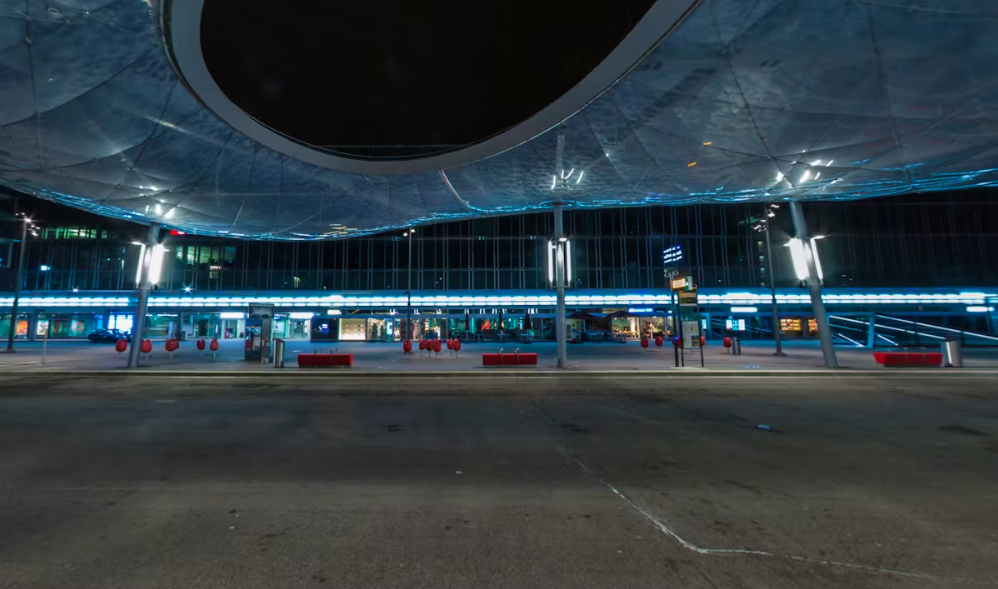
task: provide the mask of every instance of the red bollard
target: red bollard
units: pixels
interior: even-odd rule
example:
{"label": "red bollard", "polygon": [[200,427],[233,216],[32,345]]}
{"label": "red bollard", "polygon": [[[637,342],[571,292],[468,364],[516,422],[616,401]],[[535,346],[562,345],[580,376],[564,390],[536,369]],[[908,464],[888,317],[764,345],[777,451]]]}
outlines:
{"label": "red bollard", "polygon": [[729,353],[732,346],[732,341],[730,337],[725,337],[723,341],[723,347],[727,349]]}
{"label": "red bollard", "polygon": [[440,339],[436,339],[433,343],[433,351],[438,354],[441,352],[442,345]]}
{"label": "red bollard", "polygon": [[210,343],[209,346],[210,351],[214,352],[218,350],[219,346],[217,338],[213,338]]}
{"label": "red bollard", "polygon": [[658,347],[662,347],[664,343],[664,338],[661,336],[656,336],[655,339],[655,345]]}
{"label": "red bollard", "polygon": [[641,347],[647,349],[649,346],[649,341],[647,337],[642,337],[640,341],[640,343]]}
{"label": "red bollard", "polygon": [[127,341],[123,338],[118,340],[115,344],[115,350],[120,353],[127,351]]}
{"label": "red bollard", "polygon": [[459,351],[460,351],[461,347],[461,342],[459,339],[455,340],[453,344],[453,348],[456,356]]}
{"label": "red bollard", "polygon": [[420,351],[422,351],[426,349],[427,342],[423,339],[420,339],[419,342],[418,347]]}
{"label": "red bollard", "polygon": [[152,345],[150,340],[146,339],[141,341],[140,347],[140,351],[145,354],[150,354],[152,350]]}
{"label": "red bollard", "polygon": [[700,339],[700,344],[702,348],[705,347],[705,341],[706,343],[705,336],[701,336]]}
{"label": "red bollard", "polygon": [[204,339],[200,339],[196,341],[196,346],[199,351],[203,351],[206,347],[206,343]]}
{"label": "red bollard", "polygon": [[403,344],[403,349],[404,353],[408,354],[411,353],[412,348],[412,344],[410,340],[405,340]]}

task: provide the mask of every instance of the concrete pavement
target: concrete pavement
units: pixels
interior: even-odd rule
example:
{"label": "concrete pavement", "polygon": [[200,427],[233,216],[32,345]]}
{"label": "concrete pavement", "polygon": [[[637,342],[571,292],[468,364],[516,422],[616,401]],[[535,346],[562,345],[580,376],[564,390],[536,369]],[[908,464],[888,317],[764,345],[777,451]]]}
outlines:
{"label": "concrete pavement", "polygon": [[442,387],[432,378],[403,381],[372,376],[302,379],[287,383],[265,379],[68,379],[28,374],[9,375],[0,394],[0,587],[34,588],[283,587],[815,587],[998,587],[998,382],[993,378],[842,378],[818,380],[710,378],[669,381],[666,388],[615,375],[523,382],[500,376]]}
{"label": "concrete pavement", "polygon": [[[546,371],[555,369],[555,345],[552,341],[529,344],[466,343],[459,354],[453,356],[444,348],[441,354],[416,353],[403,355],[400,343],[375,343],[361,342],[315,343],[299,340],[287,340],[285,371],[297,370],[295,359],[298,353],[327,352],[333,351],[355,354],[355,371],[496,371],[481,367],[481,353],[504,351],[533,352],[539,354],[539,365],[531,370]],[[111,344],[49,343],[43,365],[40,344],[19,343],[16,355],[0,354],[0,370],[10,371],[65,370],[122,370],[127,364],[126,355],[115,352]],[[787,357],[774,357],[772,341],[745,341],[740,356],[729,355],[719,342],[710,341],[704,351],[704,364],[707,370],[732,370],[750,372],[782,370],[824,370],[823,361],[817,342],[786,342]],[[675,370],[674,352],[670,347],[642,349],[636,341],[623,344],[612,343],[569,345],[569,369],[575,371],[600,370],[628,371]],[[220,340],[220,349],[216,354],[197,350],[194,341],[182,342],[179,350],[170,355],[163,348],[163,341],[154,342],[154,354],[140,363],[145,369],[195,371],[271,371],[272,365],[243,361],[243,340]],[[882,370],[873,360],[871,351],[863,348],[841,347],[838,351],[840,364],[847,370]],[[966,368],[971,369],[998,370],[998,348],[967,348],[965,352]],[[685,370],[700,370],[699,351],[686,351]]]}

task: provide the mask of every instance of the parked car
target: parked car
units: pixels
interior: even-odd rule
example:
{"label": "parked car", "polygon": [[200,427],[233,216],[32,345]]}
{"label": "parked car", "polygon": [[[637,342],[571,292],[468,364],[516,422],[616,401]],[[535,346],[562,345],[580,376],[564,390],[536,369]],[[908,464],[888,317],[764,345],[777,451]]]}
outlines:
{"label": "parked car", "polygon": [[116,343],[119,339],[124,339],[129,342],[131,341],[131,334],[115,329],[101,329],[91,332],[86,338],[92,343]]}

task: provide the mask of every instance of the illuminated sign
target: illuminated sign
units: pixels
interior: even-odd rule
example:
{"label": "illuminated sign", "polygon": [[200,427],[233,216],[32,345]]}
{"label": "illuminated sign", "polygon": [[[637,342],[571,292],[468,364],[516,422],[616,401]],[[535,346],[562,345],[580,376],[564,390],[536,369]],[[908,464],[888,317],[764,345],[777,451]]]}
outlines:
{"label": "illuminated sign", "polygon": [[727,319],[725,322],[725,326],[727,330],[738,331],[745,331],[745,320],[743,319],[731,320],[733,319]]}
{"label": "illuminated sign", "polygon": [[678,262],[683,258],[683,254],[681,246],[675,245],[664,250],[662,255],[663,265],[666,265]]}
{"label": "illuminated sign", "polygon": [[676,278],[671,281],[671,286],[672,290],[681,290],[687,288],[687,277],[680,278]]}

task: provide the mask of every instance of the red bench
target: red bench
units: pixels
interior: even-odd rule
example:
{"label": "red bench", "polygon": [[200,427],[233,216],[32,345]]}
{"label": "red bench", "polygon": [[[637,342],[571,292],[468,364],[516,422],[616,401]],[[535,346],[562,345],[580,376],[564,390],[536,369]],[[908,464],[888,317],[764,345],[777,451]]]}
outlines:
{"label": "red bench", "polygon": [[335,353],[331,354],[298,354],[298,363],[299,367],[314,367],[337,366],[345,366],[349,367],[353,365],[353,354],[340,354]]}
{"label": "red bench", "polygon": [[917,353],[895,352],[874,352],[874,358],[877,363],[885,366],[941,366],[943,359],[943,354],[938,352],[934,353]]}
{"label": "red bench", "polygon": [[538,355],[535,353],[523,353],[519,354],[513,353],[493,353],[489,354],[482,354],[483,366],[498,366],[521,365],[532,365],[536,366]]}

